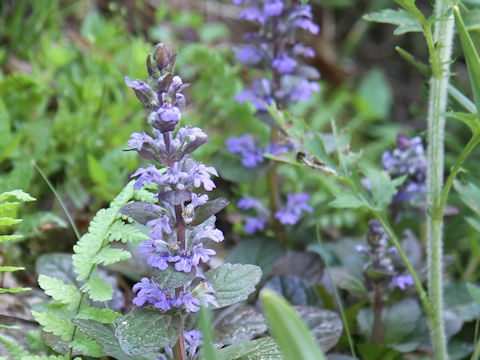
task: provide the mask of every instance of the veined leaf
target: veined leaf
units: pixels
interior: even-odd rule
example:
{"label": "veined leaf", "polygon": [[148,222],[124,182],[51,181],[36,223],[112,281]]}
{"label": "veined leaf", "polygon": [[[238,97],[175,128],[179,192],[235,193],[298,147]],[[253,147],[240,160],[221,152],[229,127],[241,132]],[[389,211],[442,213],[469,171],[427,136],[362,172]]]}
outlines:
{"label": "veined leaf", "polygon": [[472,88],[477,109],[480,111],[480,58],[471,38],[465,26],[459,11],[458,7],[454,7],[455,18],[456,20],[457,30],[459,35],[462,48],[464,52],[466,62]]}
{"label": "veined leaf", "polygon": [[399,191],[395,188],[405,181],[406,175],[395,179],[391,179],[387,172],[371,168],[365,170],[366,175],[369,180],[371,187],[371,193],[374,201],[374,205],[378,210],[382,211],[390,204],[392,197]]}
{"label": "veined leaf", "polygon": [[81,353],[81,354],[97,358],[103,357],[104,353],[101,347],[93,340],[89,338],[81,331],[77,331],[74,339],[70,345],[73,349]]}
{"label": "veined leaf", "polygon": [[173,347],[177,339],[179,329],[176,319],[168,315],[161,314],[158,310],[143,308],[134,308],[134,310],[126,315],[116,319],[115,324],[115,336],[118,340],[121,348],[126,354],[134,356],[145,354],[150,352],[157,351],[166,346]]}
{"label": "veined leaf", "polygon": [[121,220],[117,220],[111,225],[109,232],[109,238],[108,236],[109,241],[122,241],[123,243],[130,242],[140,242],[144,241],[149,240],[149,237],[131,224],[126,224]]}
{"label": "veined leaf", "polygon": [[111,285],[107,284],[103,279],[96,275],[87,280],[80,290],[86,292],[93,301],[98,301],[102,302],[111,300],[113,296],[113,290]]}
{"label": "veined leaf", "polygon": [[63,304],[67,305],[67,309],[75,309],[79,304],[81,295],[77,288],[73,285],[66,284],[62,281],[58,279],[44,275],[39,275],[38,282],[40,286],[45,292],[47,295],[51,296],[54,300],[58,301]]}
{"label": "veined leaf", "polygon": [[358,208],[362,207],[367,206],[367,204],[350,191],[346,189],[344,191],[338,192],[334,194],[335,199],[328,204],[330,206],[336,208]]}
{"label": "veined leaf", "polygon": [[231,264],[227,263],[205,273],[205,277],[211,284],[215,290],[215,297],[220,307],[224,307],[238,302],[247,299],[248,295],[255,291],[255,287],[259,282],[262,275],[262,271],[258,266],[247,264]]}
{"label": "veined leaf", "polygon": [[285,358],[274,339],[270,337],[265,337],[258,339],[249,341],[247,340],[238,342],[227,347],[220,349],[218,353],[221,360],[240,360],[259,359],[280,360],[284,360]]}

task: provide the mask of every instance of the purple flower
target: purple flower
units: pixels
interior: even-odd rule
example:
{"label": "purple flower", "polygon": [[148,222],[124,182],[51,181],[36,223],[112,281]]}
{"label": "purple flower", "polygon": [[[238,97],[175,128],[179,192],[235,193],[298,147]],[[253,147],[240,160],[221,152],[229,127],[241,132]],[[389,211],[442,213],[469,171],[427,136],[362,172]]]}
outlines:
{"label": "purple flower", "polygon": [[216,169],[212,167],[208,167],[201,163],[197,163],[195,167],[189,172],[188,176],[189,182],[193,183],[195,187],[200,187],[202,184],[206,191],[211,191],[216,187],[214,182],[210,179],[210,175],[218,176]]}
{"label": "purple flower", "polygon": [[241,154],[242,158],[242,164],[246,167],[254,168],[261,162],[265,161],[262,150],[258,148],[253,137],[247,134],[237,138],[231,138],[227,139],[226,144],[227,148],[233,153]]}
{"label": "purple flower", "polygon": [[135,132],[131,134],[131,137],[127,144],[130,147],[135,147],[137,151],[141,150],[144,143],[153,143],[154,139],[144,132],[140,133]]}
{"label": "purple flower", "polygon": [[251,65],[259,63],[263,58],[263,54],[261,50],[254,46],[250,46],[246,45],[248,46],[238,47],[234,47],[233,49],[235,53],[236,59],[245,64]]}
{"label": "purple flower", "polygon": [[390,283],[390,287],[395,288],[393,287],[397,287],[401,289],[401,290],[405,290],[408,286],[410,286],[414,285],[414,281],[413,277],[409,274],[407,275],[401,275],[393,277]]}
{"label": "purple flower", "polygon": [[170,225],[170,218],[168,215],[164,215],[149,221],[146,224],[147,227],[152,227],[154,228],[151,234],[151,238],[154,240],[158,239],[162,239],[163,237],[162,231],[163,231],[168,234],[172,233],[172,231]]}
{"label": "purple flower", "polygon": [[195,245],[192,251],[193,253],[192,263],[194,266],[198,265],[200,261],[207,264],[211,261],[210,257],[216,254],[215,250],[207,248],[204,248],[203,245],[199,244]]}
{"label": "purple flower", "polygon": [[272,63],[272,67],[273,67],[281,74],[292,73],[295,68],[296,64],[295,60],[284,53],[276,58]]}
{"label": "purple flower", "polygon": [[300,101],[304,102],[309,100],[312,96],[312,92],[317,92],[320,90],[320,86],[318,83],[305,80],[303,80],[291,88],[289,95],[290,100],[295,101]]}
{"label": "purple flower", "polygon": [[266,221],[266,219],[262,217],[247,217],[243,228],[248,234],[253,234],[257,231],[260,231],[265,229]]}
{"label": "purple flower", "polygon": [[315,54],[314,50],[310,47],[305,46],[301,44],[298,43],[294,45],[294,46],[292,49],[292,53],[295,55],[301,55],[305,57],[313,57],[316,55]]}
{"label": "purple flower", "polygon": [[181,112],[179,108],[171,105],[166,104],[161,107],[157,109],[157,112],[161,120],[162,120],[168,123],[177,123],[181,118]]}
{"label": "purple flower", "polygon": [[203,344],[203,341],[201,340],[202,336],[201,332],[197,330],[194,330],[196,329],[184,332],[184,337],[186,341],[186,348],[188,349],[190,356],[193,356],[196,352],[197,349],[199,345]]}
{"label": "purple flower", "polygon": [[275,217],[284,225],[294,225],[299,221],[301,212],[305,211],[312,212],[313,210],[308,203],[310,197],[308,193],[295,194],[291,193],[287,195],[287,203],[285,207],[279,210],[275,213]]}
{"label": "purple flower", "polygon": [[210,225],[206,225],[195,235],[192,241],[193,244],[197,244],[201,242],[203,238],[204,239],[208,239],[212,240],[216,242],[220,242],[224,240],[224,236],[222,232],[219,230],[214,228],[214,226]]}
{"label": "purple flower", "polygon": [[319,26],[314,23],[310,19],[306,18],[301,18],[296,20],[295,20],[292,25],[293,28],[301,28],[306,30],[313,34],[317,34],[319,31]]}
{"label": "purple flower", "polygon": [[165,241],[158,241],[148,240],[140,243],[138,250],[140,255],[146,259],[148,264],[152,267],[157,269],[164,270],[168,267],[168,263],[172,258],[170,254],[167,250]]}
{"label": "purple flower", "polygon": [[139,176],[137,180],[134,185],[134,189],[137,190],[141,189],[144,183],[148,184],[149,185],[153,182],[157,183],[161,182],[161,175],[154,165],[150,165],[146,168],[141,168],[137,169],[135,173],[130,176],[133,178]]}
{"label": "purple flower", "polygon": [[134,90],[137,97],[142,103],[144,106],[149,107],[155,105],[156,101],[155,94],[148,84],[140,80],[131,81],[129,77],[125,75],[125,81],[126,85]]}
{"label": "purple flower", "polygon": [[267,16],[269,17],[274,16],[278,16],[282,13],[284,5],[282,0],[269,0],[264,4],[263,9],[263,13]]}
{"label": "purple flower", "polygon": [[174,257],[172,259],[175,263],[175,268],[177,271],[181,271],[187,273],[189,273],[192,269],[193,265],[193,261],[191,252],[187,251],[183,251],[181,254]]}
{"label": "purple flower", "polygon": [[206,204],[208,201],[208,196],[207,194],[197,195],[196,193],[192,193],[192,197],[191,204],[194,208],[198,207],[198,206]]}
{"label": "purple flower", "polygon": [[174,304],[176,307],[185,306],[187,312],[196,312],[200,309],[200,305],[201,303],[199,299],[193,296],[189,293],[186,293],[182,292],[179,297],[175,300]]}
{"label": "purple flower", "polygon": [[259,10],[256,6],[252,5],[241,12],[239,16],[240,19],[244,19],[248,21],[257,21],[262,24],[265,20],[264,14]]}
{"label": "purple flower", "polygon": [[244,210],[254,209],[259,210],[259,209],[263,210],[265,208],[264,207],[260,200],[256,198],[252,197],[241,197],[237,203],[237,207]]}
{"label": "purple flower", "polygon": [[138,306],[142,306],[147,302],[152,304],[156,307],[162,309],[160,310],[166,311],[170,309],[172,305],[172,301],[174,298],[171,294],[160,289],[158,287],[155,282],[150,279],[146,278],[142,278],[141,282],[134,285],[132,289],[136,293],[138,290],[137,296],[133,299],[133,303]]}

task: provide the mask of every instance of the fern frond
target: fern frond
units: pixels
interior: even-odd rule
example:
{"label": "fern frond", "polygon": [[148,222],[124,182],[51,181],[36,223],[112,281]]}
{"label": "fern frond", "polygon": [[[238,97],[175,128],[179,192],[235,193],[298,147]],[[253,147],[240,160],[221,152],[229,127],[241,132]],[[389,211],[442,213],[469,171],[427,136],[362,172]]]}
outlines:
{"label": "fern frond", "polygon": [[1,204],[0,205],[0,217],[8,217],[12,215],[10,214],[15,214],[17,211],[19,207],[20,203],[18,202],[6,202]]}
{"label": "fern frond", "polygon": [[40,286],[45,292],[46,294],[50,296],[55,300],[63,304],[67,305],[67,309],[71,310],[76,308],[80,303],[81,296],[78,290],[74,285],[66,284],[62,281],[56,278],[51,277],[44,275],[39,275],[38,282]]}
{"label": "fern frond", "polygon": [[151,203],[155,202],[155,200],[154,193],[145,189],[139,189],[141,190],[136,190],[135,189],[133,198],[137,201],[151,202]]}
{"label": "fern frond", "polygon": [[103,279],[96,275],[87,280],[81,288],[83,292],[87,293],[91,300],[98,301],[102,302],[111,300],[113,296],[113,290],[111,285],[107,284]]}
{"label": "fern frond", "polygon": [[149,237],[138,229],[133,226],[129,224],[125,224],[122,220],[118,220],[113,223],[110,229],[109,237],[109,241],[121,241],[125,243],[128,242],[140,242],[149,240]]}
{"label": "fern frond", "polygon": [[11,191],[5,192],[0,194],[0,201],[2,201],[10,197],[14,197],[21,201],[26,202],[35,201],[36,199],[25,192],[21,190],[13,190]]}
{"label": "fern frond", "polygon": [[0,272],[10,271],[11,272],[25,270],[25,268],[24,267],[8,266],[0,266]]}
{"label": "fern frond", "polygon": [[4,337],[0,335],[0,341],[11,356],[12,360],[19,360],[24,356],[30,355],[28,351],[20,345],[15,343]]}
{"label": "fern frond", "polygon": [[97,264],[102,264],[105,266],[110,265],[114,263],[122,261],[127,260],[131,258],[131,254],[127,251],[117,248],[112,248],[108,246],[101,249],[95,257],[94,260]]}
{"label": "fern frond", "polygon": [[70,322],[51,312],[39,312],[32,310],[31,312],[35,319],[42,327],[44,331],[52,333],[55,335],[60,336],[62,340],[67,341],[71,339],[74,329],[74,325]]}
{"label": "fern frond", "polygon": [[101,308],[91,307],[88,303],[83,303],[78,314],[76,317],[77,319],[92,320],[107,324],[113,324],[118,316],[121,314],[117,312],[110,309],[105,308]]}
{"label": "fern frond", "polygon": [[17,224],[23,221],[21,220],[23,219],[16,219],[9,217],[0,217],[0,226],[12,226]]}
{"label": "fern frond", "polygon": [[93,357],[98,358],[104,355],[103,349],[93,340],[89,338],[81,331],[77,330],[75,338],[70,346],[75,350],[83,354],[84,355]]}
{"label": "fern frond", "polygon": [[0,243],[1,243],[14,240],[20,239],[24,236],[20,235],[0,235]]}
{"label": "fern frond", "polygon": [[32,289],[30,288],[0,288],[0,294],[5,293],[16,293],[25,291],[29,291]]}

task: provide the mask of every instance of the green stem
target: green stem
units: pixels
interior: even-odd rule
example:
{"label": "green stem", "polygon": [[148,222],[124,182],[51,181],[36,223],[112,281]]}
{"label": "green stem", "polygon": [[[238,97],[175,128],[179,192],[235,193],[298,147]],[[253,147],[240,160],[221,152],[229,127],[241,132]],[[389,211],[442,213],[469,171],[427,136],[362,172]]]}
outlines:
{"label": "green stem", "polygon": [[471,360],[478,360],[480,357],[480,338],[479,338],[476,343],[474,350],[474,352],[471,358]]}
{"label": "green stem", "polygon": [[428,246],[427,250],[430,315],[430,331],[435,354],[435,359],[442,360],[448,359],[443,316],[443,271],[442,267],[443,251],[443,222],[442,193],[444,170],[444,141],[445,119],[442,115],[446,110],[450,72],[449,66],[451,59],[454,23],[453,14],[446,15],[453,5],[451,1],[435,0],[435,16],[437,20],[434,25],[433,38],[428,24],[424,28],[424,32],[430,52],[433,76],[430,80],[430,88],[428,112],[427,191],[427,238]]}

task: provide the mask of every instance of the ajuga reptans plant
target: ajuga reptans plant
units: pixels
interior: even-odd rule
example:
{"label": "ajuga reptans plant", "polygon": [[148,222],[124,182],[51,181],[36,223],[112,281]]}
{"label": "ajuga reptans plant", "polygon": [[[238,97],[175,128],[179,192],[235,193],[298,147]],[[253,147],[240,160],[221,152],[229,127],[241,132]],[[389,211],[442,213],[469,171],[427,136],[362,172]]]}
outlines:
{"label": "ajuga reptans plant", "polygon": [[[197,312],[201,305],[215,307],[226,306],[217,302],[216,291],[202,271],[202,264],[208,264],[215,251],[208,246],[209,242],[221,242],[224,238],[222,231],[215,228],[215,214],[227,205],[228,201],[220,198],[209,202],[209,196],[202,192],[214,190],[215,184],[210,177],[217,176],[217,170],[194,160],[190,154],[210,139],[199,127],[179,126],[185,104],[185,97],[182,91],[189,84],[184,84],[179,76],[173,73],[176,56],[166,45],[158,44],[147,58],[148,82],[125,78],[126,84],[134,90],[138,98],[149,111],[148,122],[152,127],[153,137],[145,132],[132,134],[128,144],[131,150],[136,150],[143,159],[156,162],[162,169],[152,164],[138,169],[132,176],[137,179],[133,188],[138,189],[145,187],[154,192],[155,203],[134,203],[126,205],[123,211],[134,219],[145,224],[149,229],[149,240],[140,243],[138,250],[152,269],[152,277],[145,277],[132,287],[136,295],[132,302],[137,306],[151,306],[163,313],[173,314],[179,317],[179,335],[174,349],[165,346],[162,358],[184,359],[197,357],[196,351],[201,342],[201,333],[197,330],[184,331],[184,315]],[[255,278],[254,284],[259,281],[258,268],[254,267]]]}
{"label": "ajuga reptans plant", "polygon": [[[313,80],[320,76],[315,68],[304,63],[301,58],[310,58],[315,55],[314,50],[302,44],[296,36],[299,30],[317,34],[320,28],[312,21],[311,5],[302,5],[298,2],[286,0],[234,0],[234,5],[246,5],[239,17],[257,25],[259,30],[245,34],[245,45],[234,47],[236,58],[245,65],[262,69],[264,77],[252,81],[250,87],[235,96],[238,102],[251,101],[255,107],[259,118],[264,119],[271,128],[270,143],[264,147],[254,135],[246,134],[240,137],[227,139],[226,145],[230,151],[241,155],[243,166],[253,168],[266,161],[263,154],[277,154],[290,151],[292,146],[279,130],[275,122],[270,119],[266,107],[275,103],[278,108],[287,109],[296,102],[310,100],[313,91],[319,91],[319,84]],[[281,207],[276,165],[271,164],[268,179],[270,206],[268,210],[258,200],[251,198],[242,198],[237,205],[241,209],[254,211],[254,216],[247,217],[244,229],[249,234],[265,229],[268,218],[273,220],[275,232],[278,238],[283,237],[279,232],[279,225],[293,225],[298,222],[302,211],[312,212],[312,208],[308,205],[309,197],[308,193],[296,194],[286,194],[286,205]]]}

